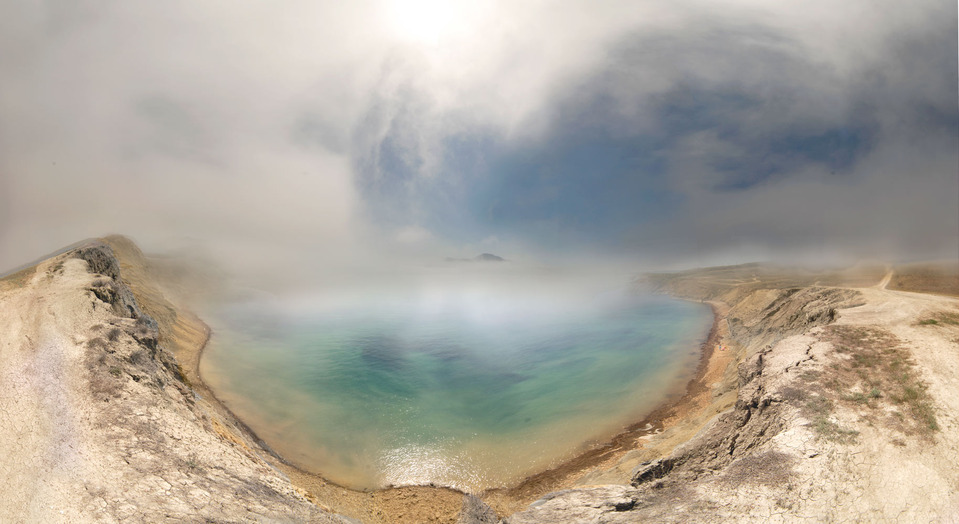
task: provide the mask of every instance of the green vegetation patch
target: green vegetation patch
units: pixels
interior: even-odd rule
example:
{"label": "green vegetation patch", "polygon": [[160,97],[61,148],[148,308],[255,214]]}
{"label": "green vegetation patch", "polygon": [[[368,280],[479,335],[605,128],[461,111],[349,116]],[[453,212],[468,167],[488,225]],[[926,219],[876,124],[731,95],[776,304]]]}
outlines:
{"label": "green vegetation patch", "polygon": [[[828,403],[834,401],[855,405],[866,412],[867,418],[882,416],[891,411],[894,416],[888,416],[887,425],[906,434],[916,434],[928,437],[939,428],[932,399],[919,375],[908,351],[894,334],[879,328],[831,325],[825,329],[823,339],[832,343],[842,358],[825,369],[823,376],[818,378],[824,396],[817,406],[806,406],[814,416],[813,429],[830,440],[845,441],[849,434],[828,420]],[[951,319],[948,315],[935,320]],[[959,322],[958,316],[953,321]]]}
{"label": "green vegetation patch", "polygon": [[817,435],[819,439],[846,444],[857,443],[859,431],[841,426],[830,418],[835,408],[834,400],[821,394],[806,394],[802,395],[789,395],[803,401],[801,405],[805,416],[813,421],[808,425]]}
{"label": "green vegetation patch", "polygon": [[814,419],[812,423],[812,427],[819,437],[825,440],[846,444],[854,443],[858,441],[859,431],[846,428],[831,420],[824,416],[821,416]]}
{"label": "green vegetation patch", "polygon": [[739,486],[748,483],[765,485],[771,487],[781,486],[788,483],[795,475],[793,467],[797,461],[794,457],[781,452],[771,450],[747,455],[733,462],[721,478],[721,482],[734,486]]}
{"label": "green vegetation patch", "polygon": [[930,317],[919,321],[918,324],[924,326],[959,326],[959,313],[951,312],[940,312]]}

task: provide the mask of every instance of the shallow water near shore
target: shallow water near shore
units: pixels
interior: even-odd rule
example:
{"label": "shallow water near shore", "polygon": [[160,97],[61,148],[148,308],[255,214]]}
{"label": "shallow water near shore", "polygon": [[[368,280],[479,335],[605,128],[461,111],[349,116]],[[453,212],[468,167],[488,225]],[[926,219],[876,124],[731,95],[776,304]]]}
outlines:
{"label": "shallow water near shore", "polygon": [[408,289],[368,296],[341,297],[303,296],[291,301],[245,300],[220,307],[213,321],[215,332],[201,364],[204,378],[231,409],[284,458],[340,484],[359,489],[434,483],[473,492],[510,484],[571,457],[642,417],[690,377],[712,320],[708,306],[618,290],[563,298],[553,294],[493,293],[471,289]]}

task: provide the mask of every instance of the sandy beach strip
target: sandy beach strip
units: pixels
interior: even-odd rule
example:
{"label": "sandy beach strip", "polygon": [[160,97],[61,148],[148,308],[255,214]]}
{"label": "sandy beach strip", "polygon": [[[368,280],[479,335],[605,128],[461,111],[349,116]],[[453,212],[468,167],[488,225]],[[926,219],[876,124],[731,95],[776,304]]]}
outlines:
{"label": "sandy beach strip", "polygon": [[[512,487],[489,490],[482,495],[483,500],[501,514],[508,514],[519,510],[548,493],[571,487],[590,471],[610,468],[628,453],[648,445],[649,438],[662,434],[699,415],[710,407],[715,408],[711,385],[722,380],[727,367],[732,360],[733,351],[716,351],[720,344],[727,345],[725,323],[728,306],[720,302],[709,302],[713,315],[713,322],[705,341],[701,344],[699,361],[693,376],[686,383],[682,394],[666,400],[642,419],[630,425],[606,442],[562,463],[557,467],[529,476]],[[681,440],[691,437],[700,425],[682,432]],[[622,479],[621,483],[628,483],[628,479]],[[670,441],[676,441],[675,435]]]}

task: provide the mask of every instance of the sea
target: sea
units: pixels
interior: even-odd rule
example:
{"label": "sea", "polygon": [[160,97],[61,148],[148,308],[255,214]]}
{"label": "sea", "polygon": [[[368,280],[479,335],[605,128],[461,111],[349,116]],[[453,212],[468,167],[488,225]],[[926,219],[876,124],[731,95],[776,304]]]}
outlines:
{"label": "sea", "polygon": [[639,292],[630,284],[567,285],[568,276],[536,279],[468,278],[448,274],[438,279],[419,279],[371,288],[302,291],[291,295],[256,294],[226,301],[205,316],[214,332],[201,360],[201,375],[218,397],[276,452],[298,466],[344,486],[357,489],[433,484],[474,492],[515,484],[525,477],[554,466],[605,441],[680,392],[693,373],[713,318],[707,305]]}

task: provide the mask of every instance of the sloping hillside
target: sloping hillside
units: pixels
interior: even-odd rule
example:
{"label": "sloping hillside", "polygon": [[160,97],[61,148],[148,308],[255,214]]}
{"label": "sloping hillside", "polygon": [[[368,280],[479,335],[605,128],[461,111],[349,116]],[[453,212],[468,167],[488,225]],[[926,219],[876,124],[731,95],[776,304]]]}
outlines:
{"label": "sloping hillside", "polygon": [[233,435],[228,422],[195,392],[168,348],[174,339],[169,329],[191,329],[201,335],[181,338],[181,343],[202,343],[206,332],[198,325],[181,322],[180,315],[159,298],[139,303],[123,280],[120,267],[109,246],[95,242],[57,256],[5,279],[0,294],[0,424],[0,478],[6,479],[0,510],[0,522],[148,522],[223,521],[338,522],[342,520],[310,503],[289,481],[261,458],[260,452]]}

